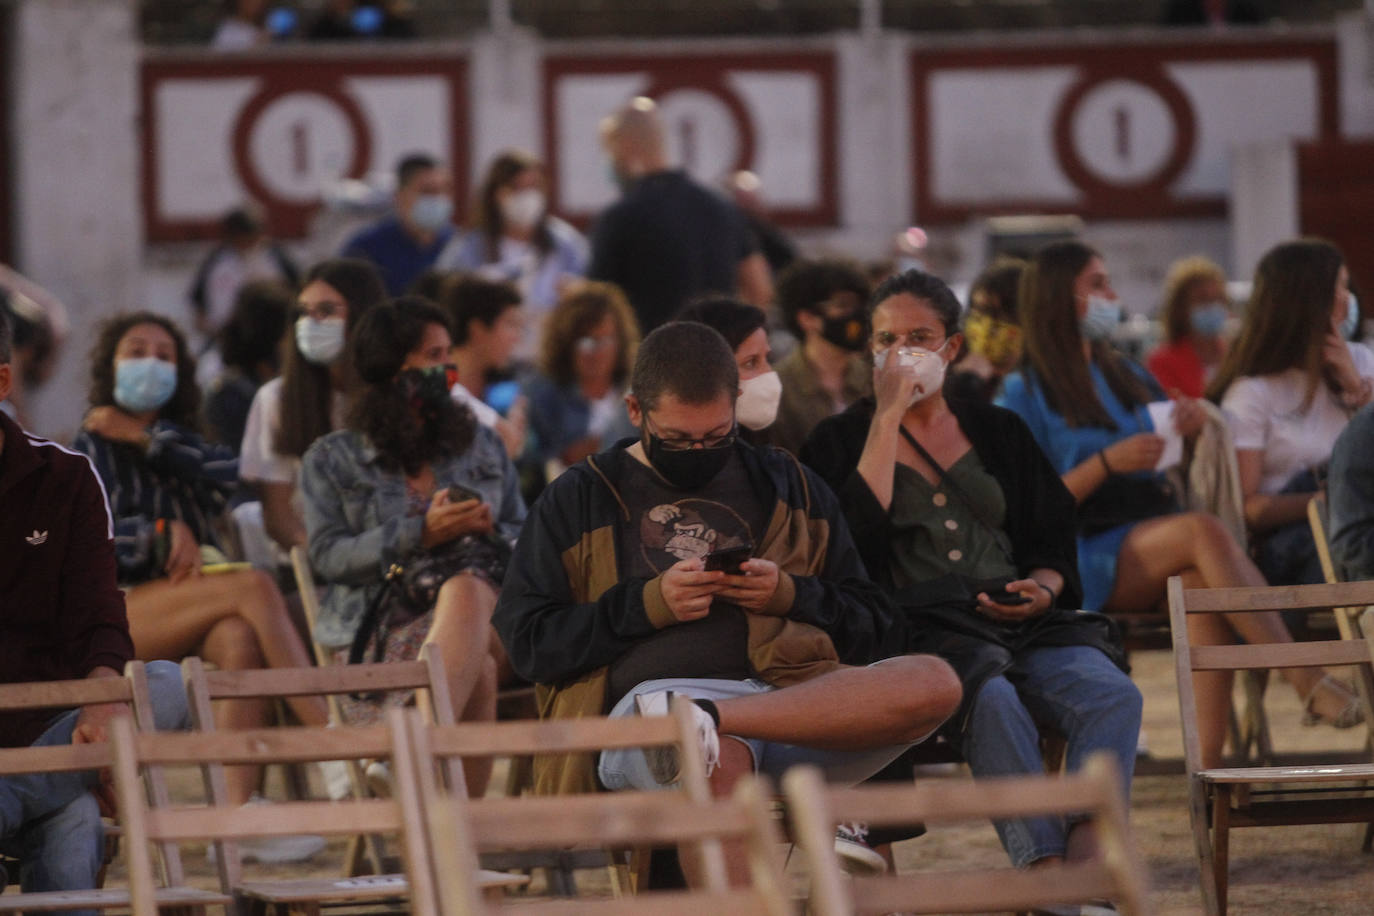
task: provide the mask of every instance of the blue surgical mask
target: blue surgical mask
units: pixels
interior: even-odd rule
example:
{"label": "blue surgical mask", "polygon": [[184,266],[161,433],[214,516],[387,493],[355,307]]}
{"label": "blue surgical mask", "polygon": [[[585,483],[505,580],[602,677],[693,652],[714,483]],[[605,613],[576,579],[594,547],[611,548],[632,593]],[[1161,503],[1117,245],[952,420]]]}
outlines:
{"label": "blue surgical mask", "polygon": [[1208,303],[1193,309],[1189,316],[1190,328],[1196,333],[1205,337],[1217,337],[1222,333],[1229,315],[1229,309],[1225,303],[1217,301]]}
{"label": "blue surgical mask", "polygon": [[1119,301],[1095,295],[1088,297],[1086,311],[1079,320],[1080,331],[1085,339],[1092,341],[1108,340],[1121,321],[1122,309]]}
{"label": "blue surgical mask", "polygon": [[417,197],[411,209],[410,218],[419,227],[430,232],[438,232],[450,223],[454,206],[450,198],[441,194],[424,194]]}
{"label": "blue surgical mask", "polygon": [[1359,304],[1356,296],[1353,292],[1348,294],[1348,301],[1347,312],[1340,329],[1340,336],[1346,340],[1351,340],[1359,326],[1360,318]]}
{"label": "blue surgical mask", "polygon": [[299,352],[311,364],[326,366],[335,362],[344,350],[346,332],[344,318],[316,319],[309,316],[303,316],[297,319],[294,328],[295,339]]}
{"label": "blue surgical mask", "polygon": [[119,359],[115,365],[115,383],[113,395],[116,404],[128,411],[139,413],[160,409],[171,399],[177,389],[177,368],[175,364],[153,357]]}

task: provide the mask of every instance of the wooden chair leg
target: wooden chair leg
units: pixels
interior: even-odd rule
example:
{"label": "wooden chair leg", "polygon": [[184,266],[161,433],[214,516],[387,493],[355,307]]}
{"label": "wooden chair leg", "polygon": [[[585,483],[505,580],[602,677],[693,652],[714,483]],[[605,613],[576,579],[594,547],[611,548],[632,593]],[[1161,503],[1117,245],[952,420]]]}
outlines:
{"label": "wooden chair leg", "polygon": [[1204,787],[1199,780],[1190,779],[1189,794],[1189,807],[1190,819],[1199,866],[1199,884],[1203,900],[1204,912],[1209,916],[1219,916],[1213,865],[1212,845],[1210,836],[1208,810]]}
{"label": "wooden chair leg", "polygon": [[1218,916],[1225,916],[1227,905],[1229,870],[1229,819],[1231,798],[1230,787],[1223,784],[1214,787],[1212,835],[1214,851],[1213,872],[1215,880]]}

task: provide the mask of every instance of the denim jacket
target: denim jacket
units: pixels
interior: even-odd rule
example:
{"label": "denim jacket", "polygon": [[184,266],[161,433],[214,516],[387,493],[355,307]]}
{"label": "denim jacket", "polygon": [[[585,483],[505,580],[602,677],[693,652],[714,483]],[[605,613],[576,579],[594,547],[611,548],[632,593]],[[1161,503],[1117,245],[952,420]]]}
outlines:
{"label": "denim jacket", "polygon": [[[318,439],[304,455],[301,479],[312,569],[328,586],[315,629],[315,640],[324,646],[341,647],[350,644],[368,604],[378,592],[390,565],[420,550],[424,517],[408,515],[407,487],[402,472],[383,470],[377,463],[378,452],[360,432],[344,428]],[[512,543],[519,534],[526,513],[514,468],[497,435],[478,425],[472,445],[461,455],[434,464],[436,488],[461,484],[477,491],[491,508],[496,533]]]}

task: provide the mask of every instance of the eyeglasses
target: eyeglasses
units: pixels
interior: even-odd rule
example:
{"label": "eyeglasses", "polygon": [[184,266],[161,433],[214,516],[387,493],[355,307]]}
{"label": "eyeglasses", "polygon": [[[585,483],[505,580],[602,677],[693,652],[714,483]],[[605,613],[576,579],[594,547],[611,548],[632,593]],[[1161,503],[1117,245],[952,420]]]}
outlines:
{"label": "eyeglasses", "polygon": [[898,335],[888,331],[880,331],[872,333],[871,340],[873,348],[877,350],[885,350],[900,342],[905,347],[918,347],[932,351],[943,345],[944,335],[932,333],[926,329],[920,328],[911,331],[904,335]]}
{"label": "eyeglasses", "polygon": [[335,318],[343,318],[347,316],[348,306],[344,303],[325,300],[311,304],[299,303],[292,309],[292,320],[308,317],[318,320],[327,320]]}
{"label": "eyeglasses", "polygon": [[[685,451],[699,447],[705,449],[715,449],[728,447],[734,444],[738,435],[738,424],[733,422],[730,429],[726,434],[708,436],[696,438],[664,438],[657,435],[651,425],[650,432],[656,436],[666,451]],[[646,413],[644,422],[648,423],[648,417]]]}
{"label": "eyeglasses", "polygon": [[613,336],[596,337],[592,336],[579,337],[575,342],[575,346],[578,352],[585,354],[592,354],[612,347],[617,344],[617,338]]}

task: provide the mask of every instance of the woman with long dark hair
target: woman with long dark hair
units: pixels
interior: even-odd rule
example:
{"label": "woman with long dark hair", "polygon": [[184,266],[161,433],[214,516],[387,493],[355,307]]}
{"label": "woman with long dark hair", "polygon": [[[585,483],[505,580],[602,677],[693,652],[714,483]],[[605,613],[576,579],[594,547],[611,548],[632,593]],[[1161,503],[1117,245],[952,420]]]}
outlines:
{"label": "woman with long dark hair", "polygon": [[1306,516],[1307,503],[1325,484],[1325,471],[1335,442],[1355,410],[1370,402],[1374,386],[1374,351],[1347,339],[1358,319],[1358,310],[1348,288],[1348,273],[1341,253],[1332,245],[1314,238],[1278,244],[1260,260],[1240,335],[1207,394],[1225,410],[1234,435],[1246,521],[1252,533],[1261,539],[1257,551],[1258,565],[1272,584],[1298,584],[1324,581]]}
{"label": "woman with long dark hair", "polygon": [[[1036,253],[1022,278],[1018,297],[1026,350],[1025,368],[1007,377],[998,402],[1020,414],[1077,503],[1078,559],[1086,609],[1122,612],[1150,612],[1163,599],[1168,578],[1180,574],[1188,587],[1263,586],[1265,581],[1245,550],[1214,515],[1184,512],[1162,485],[1156,466],[1165,448],[1145,406],[1165,397],[1148,373],[1113,348],[1108,336],[1120,317],[1120,307],[1102,256],[1084,243],[1068,241],[1050,244]],[[1311,717],[1345,728],[1362,720],[1355,694],[1317,668],[1285,669],[1281,674],[1297,690]],[[1288,641],[1291,637],[1278,614],[1201,615],[1193,622],[1192,640],[1205,644]],[[1195,675],[1205,765],[1219,765],[1230,703],[1230,673],[1204,672]],[[1175,402],[1173,421],[1181,436],[1194,436],[1202,425],[1202,406],[1184,397]]]}
{"label": "woman with long dark hair", "polygon": [[513,283],[519,291],[528,313],[528,331],[514,355],[518,361],[532,362],[536,355],[539,329],[569,280],[585,275],[589,252],[584,238],[576,229],[548,212],[545,167],[536,157],[518,150],[507,150],[498,155],[489,165],[474,202],[469,230],[451,240],[435,263],[439,269],[475,272],[486,278]]}
{"label": "woman with long dark hair", "polygon": [[281,377],[263,385],[254,396],[242,441],[240,474],[245,481],[255,486],[262,504],[263,524],[269,537],[285,551],[307,543],[298,492],[301,457],[315,440],[343,425],[347,390],[353,377],[346,355],[346,342],[352,329],[366,312],[386,298],[380,273],[368,262],[356,259],[331,259],[318,263],[310,270],[296,300],[282,348],[284,362]]}
{"label": "woman with long dark hair", "polygon": [[[271,576],[256,570],[224,569],[215,527],[238,480],[237,461],[228,446],[210,444],[196,431],[200,394],[195,378],[195,365],[181,330],[166,317],[146,311],[115,316],[102,327],[92,354],[91,406],[74,447],[90,456],[106,490],[113,522],[120,581],[125,590],[130,631],[138,659],[178,659],[197,654],[224,670],[308,666],[311,662]],[[271,708],[261,700],[229,700],[221,704],[219,719],[226,728],[267,726]],[[259,780],[256,768],[232,767],[227,772],[231,799],[247,802]],[[304,724],[325,725],[328,711],[320,698],[296,698],[287,702]]]}
{"label": "woman with long dark hair", "polygon": [[[414,659],[423,643],[436,645],[447,671],[454,709],[463,720],[494,718],[498,644],[490,622],[510,550],[526,515],[515,471],[497,434],[476,422],[470,410],[449,395],[457,373],[449,361],[451,342],[446,315],[428,299],[404,297],[370,310],[357,325],[350,347],[353,367],[360,381],[345,427],[318,440],[304,455],[302,477],[311,564],[328,586],[315,632],[316,640],[342,657],[394,660]],[[490,768],[479,763],[466,767],[470,791],[483,792]],[[345,711],[352,721],[376,716],[376,704],[356,700]],[[402,572],[387,578],[393,564]]]}

